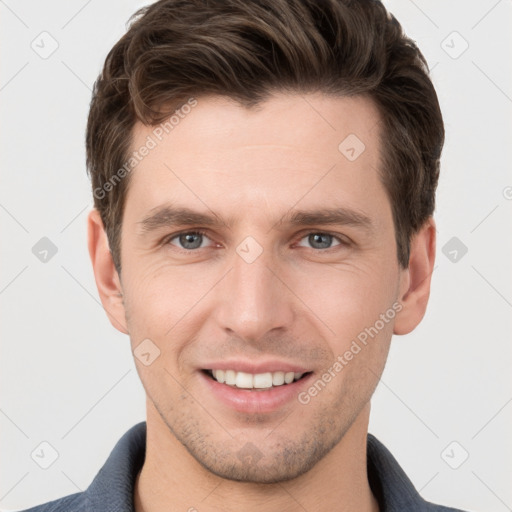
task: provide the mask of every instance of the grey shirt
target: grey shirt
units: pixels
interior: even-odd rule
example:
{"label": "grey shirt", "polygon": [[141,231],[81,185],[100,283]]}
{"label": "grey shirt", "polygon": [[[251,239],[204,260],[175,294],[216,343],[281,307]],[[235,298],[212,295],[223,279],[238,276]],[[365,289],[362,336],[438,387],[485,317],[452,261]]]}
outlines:
{"label": "grey shirt", "polygon": [[[100,470],[89,487],[85,491],[64,497],[60,499],[28,509],[23,512],[134,512],[133,500],[135,479],[144,462],[146,435],[146,422],[141,422],[130,429],[117,443],[104,465]],[[423,500],[397,462],[385,446],[368,433],[367,450],[367,460],[368,476],[371,488],[379,504],[380,512],[462,512],[462,511],[429,503]]]}

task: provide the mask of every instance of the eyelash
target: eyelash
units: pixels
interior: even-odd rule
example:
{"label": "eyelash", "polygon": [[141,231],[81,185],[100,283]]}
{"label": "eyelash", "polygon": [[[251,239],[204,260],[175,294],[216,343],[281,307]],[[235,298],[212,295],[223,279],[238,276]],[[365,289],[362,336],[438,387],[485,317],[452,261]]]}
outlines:
{"label": "eyelash", "polygon": [[[332,236],[335,240],[339,242],[339,246],[350,246],[352,242],[350,240],[330,232],[314,230],[316,231],[309,231],[302,234],[298,240],[299,242],[310,235],[315,234],[319,234]],[[171,245],[170,241],[182,235],[189,234],[198,234],[209,238],[207,231],[200,229],[183,231],[167,236],[162,242],[163,246]],[[202,249],[206,249],[207,248],[188,249],[184,249],[177,246],[172,247],[179,252],[184,253],[189,255]],[[313,251],[321,253],[326,253],[337,247],[338,245],[324,249],[317,249],[311,248]]]}

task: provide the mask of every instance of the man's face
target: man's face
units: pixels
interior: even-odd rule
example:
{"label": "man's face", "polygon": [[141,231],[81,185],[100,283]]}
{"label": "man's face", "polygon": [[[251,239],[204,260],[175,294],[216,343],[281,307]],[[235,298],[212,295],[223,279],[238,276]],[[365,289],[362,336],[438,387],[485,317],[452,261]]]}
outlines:
{"label": "man's face", "polygon": [[[368,404],[384,365],[393,328],[393,311],[400,293],[403,272],[398,265],[391,207],[379,177],[379,119],[375,106],[365,98],[335,98],[316,95],[277,95],[250,112],[229,99],[216,97],[202,98],[168,135],[157,141],[152,128],[136,124],[132,150],[142,147],[149,136],[158,142],[132,173],[122,224],[122,285],[127,325],[133,350],[146,339],[146,363],[160,351],[160,356],[147,366],[137,359],[137,367],[147,394],[149,407],[196,460],[212,472],[225,478],[261,482],[287,480],[308,471],[338,443],[357,418],[367,413]],[[169,215],[148,220],[163,208],[186,209],[211,218],[211,222]],[[214,381],[211,370],[224,370],[224,378],[235,379],[239,386],[264,386],[255,390]],[[339,213],[333,224],[305,214],[328,210]],[[279,385],[286,373],[304,376],[292,383]]]}

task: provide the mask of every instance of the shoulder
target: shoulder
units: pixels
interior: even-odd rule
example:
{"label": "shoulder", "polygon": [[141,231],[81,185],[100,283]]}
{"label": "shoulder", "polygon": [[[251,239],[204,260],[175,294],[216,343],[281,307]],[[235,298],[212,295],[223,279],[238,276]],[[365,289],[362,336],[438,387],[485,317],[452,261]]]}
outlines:
{"label": "shoulder", "polygon": [[19,512],[83,512],[86,510],[85,503],[86,498],[83,492],[69,495],[53,501],[33,507]]}
{"label": "shoulder", "polygon": [[133,427],[121,437],[92,482],[85,491],[69,495],[59,499],[24,510],[19,512],[86,512],[108,510],[133,510],[133,495],[136,476],[142,467],[145,455],[146,422],[141,422]]}
{"label": "shoulder", "polygon": [[423,512],[464,512],[464,511],[431,503],[423,499],[397,461],[386,447],[372,435],[368,433],[367,442],[367,467],[370,486],[379,503],[381,510],[388,512],[402,512],[406,511]]}

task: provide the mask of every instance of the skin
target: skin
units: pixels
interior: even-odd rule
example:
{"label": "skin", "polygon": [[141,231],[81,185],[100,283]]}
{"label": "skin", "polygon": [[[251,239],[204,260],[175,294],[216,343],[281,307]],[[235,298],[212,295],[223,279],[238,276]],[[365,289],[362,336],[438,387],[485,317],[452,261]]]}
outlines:
{"label": "skin", "polygon": [[[223,511],[353,510],[370,511],[379,510],[366,476],[366,441],[371,398],[384,367],[392,334],[405,334],[415,328],[425,314],[435,253],[435,226],[431,218],[412,239],[410,265],[404,270],[398,263],[391,207],[378,173],[380,150],[379,113],[367,97],[337,98],[316,94],[275,94],[256,109],[248,110],[228,98],[200,97],[197,105],[142,161],[132,173],[122,222],[121,277],[115,271],[101,219],[96,209],[89,213],[89,249],[101,301],[114,327],[130,336],[132,351],[148,337],[161,352],[149,367],[134,359],[147,395],[147,453],[143,468],[136,481],[135,510],[149,512],[182,510]],[[240,413],[220,402],[205,386],[201,370],[208,362],[234,358],[248,360],[276,359],[306,367],[317,381],[367,326],[371,326],[395,304],[402,309],[307,405],[293,399],[270,413]],[[226,226],[167,226],[143,235],[140,221],[166,202],[219,216]],[[367,217],[370,226],[342,224],[332,225],[294,226],[277,222],[297,209],[308,210],[328,207],[349,209]],[[365,151],[352,163],[337,148],[350,133],[365,143]],[[235,250],[250,235],[263,250],[256,260],[249,264]],[[207,233],[196,250],[174,234],[202,229]],[[133,149],[141,146],[154,128],[137,124],[134,128]],[[238,455],[249,443],[258,450],[259,459],[250,461]],[[334,235],[317,241],[308,235],[316,233]]]}

